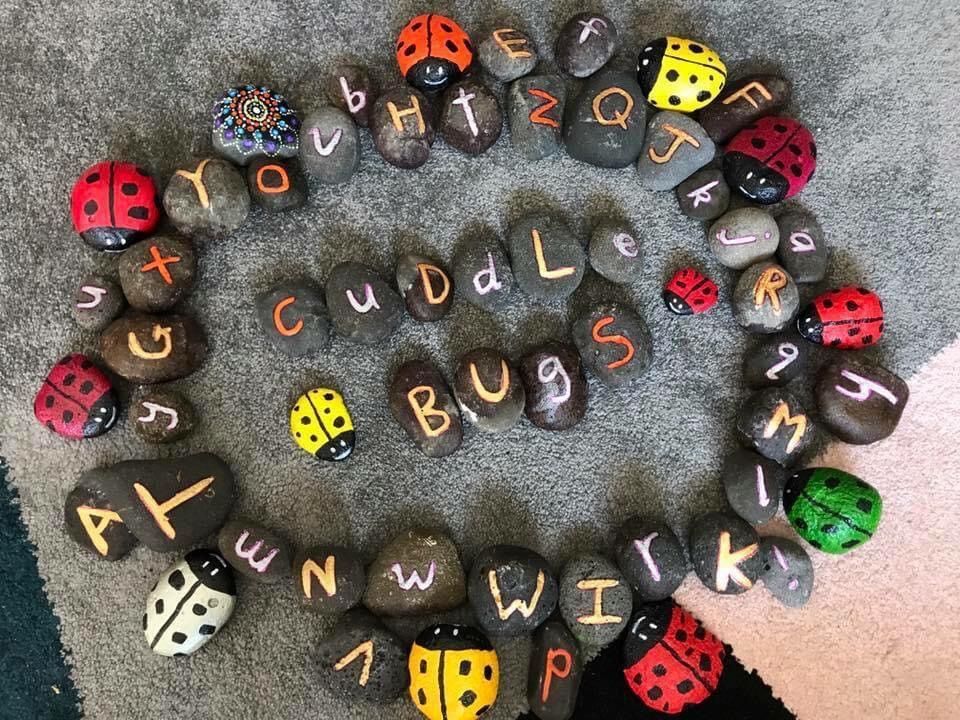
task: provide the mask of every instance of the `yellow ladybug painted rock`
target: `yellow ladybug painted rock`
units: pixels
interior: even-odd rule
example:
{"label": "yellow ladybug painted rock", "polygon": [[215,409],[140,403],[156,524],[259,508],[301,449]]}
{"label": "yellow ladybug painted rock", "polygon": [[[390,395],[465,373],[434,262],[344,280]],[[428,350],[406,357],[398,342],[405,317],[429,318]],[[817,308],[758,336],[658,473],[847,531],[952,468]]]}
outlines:
{"label": "yellow ladybug painted rock", "polygon": [[657,108],[674,110],[682,112],[693,112],[706,106],[719,94],[726,82],[726,67],[716,52],[702,43],[672,36],[667,36],[648,43],[638,55],[638,81],[650,104]]}
{"label": "yellow ladybug painted rock", "polygon": [[418,636],[411,649],[408,666],[411,680],[410,695],[415,706],[430,720],[470,720],[481,717],[493,706],[497,697],[499,681],[498,657],[489,640],[478,629],[461,625],[439,624],[427,628]]}
{"label": "yellow ladybug painted rock", "polygon": [[352,420],[341,393],[327,388],[317,388],[308,391],[297,399],[290,413],[290,431],[297,445],[319,459],[337,461],[346,459],[354,449],[356,437]]}

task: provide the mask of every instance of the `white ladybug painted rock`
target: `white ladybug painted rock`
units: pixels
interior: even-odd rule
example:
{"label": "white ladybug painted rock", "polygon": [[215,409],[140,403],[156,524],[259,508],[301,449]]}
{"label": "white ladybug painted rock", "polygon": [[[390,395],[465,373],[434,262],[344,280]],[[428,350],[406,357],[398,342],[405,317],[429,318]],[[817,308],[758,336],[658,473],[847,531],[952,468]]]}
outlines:
{"label": "white ladybug painted rock", "polygon": [[227,623],[233,612],[236,601],[236,588],[232,571],[224,559],[212,550],[198,549],[192,551],[165,571],[149,593],[142,622],[146,639],[153,651],[161,655],[174,657],[191,655],[202,647]]}

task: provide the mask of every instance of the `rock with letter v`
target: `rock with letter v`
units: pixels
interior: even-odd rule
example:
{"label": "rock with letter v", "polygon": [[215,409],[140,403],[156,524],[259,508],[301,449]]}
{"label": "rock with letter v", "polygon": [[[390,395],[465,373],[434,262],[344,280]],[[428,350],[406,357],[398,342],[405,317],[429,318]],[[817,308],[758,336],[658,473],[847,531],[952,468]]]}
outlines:
{"label": "rock with letter v", "polygon": [[191,317],[177,314],[163,315],[152,315],[131,311],[110,324],[101,336],[100,349],[103,360],[111,370],[128,380],[147,384],[182,378],[196,371],[205,360],[208,348],[206,334],[198,323]]}

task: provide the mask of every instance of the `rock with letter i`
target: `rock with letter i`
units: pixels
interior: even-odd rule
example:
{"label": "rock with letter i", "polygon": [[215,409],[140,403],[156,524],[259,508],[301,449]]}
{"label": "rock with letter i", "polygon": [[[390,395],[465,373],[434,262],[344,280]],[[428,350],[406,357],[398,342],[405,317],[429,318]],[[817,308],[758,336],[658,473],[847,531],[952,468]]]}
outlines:
{"label": "rock with letter i", "polygon": [[456,399],[466,420],[484,432],[503,432],[515,426],[523,413],[525,405],[525,392],[518,368],[497,350],[492,348],[477,348],[460,357],[455,374],[453,388]]}
{"label": "rock with letter i", "polygon": [[541,720],[567,720],[573,715],[583,670],[583,663],[577,642],[564,623],[559,620],[548,620],[534,632],[528,675],[527,699],[531,712]]}
{"label": "rock with letter i", "polygon": [[758,526],[772,519],[778,511],[785,478],[785,473],[782,467],[774,461],[748,450],[741,449],[733,452],[725,459],[721,474],[726,497],[732,509],[742,518],[754,526]]}
{"label": "rock with letter i", "polygon": [[310,282],[301,280],[279,282],[269,289],[257,295],[255,302],[256,315],[262,332],[273,348],[292,357],[303,357],[316,354],[329,345],[330,324],[323,293]]}
{"label": "rock with letter i", "polygon": [[570,560],[563,569],[559,584],[559,607],[561,615],[577,640],[585,646],[601,648],[611,643],[621,634],[632,612],[632,591],[619,570],[611,561],[599,555],[583,555]]}
{"label": "rock with letter i", "polygon": [[468,597],[478,622],[483,630],[493,636],[515,636],[531,633],[549,617],[556,607],[558,600],[557,582],[547,562],[541,555],[527,548],[509,545],[488,546],[478,554],[468,576]]}
{"label": "rock with letter i", "polygon": [[739,517],[729,512],[713,512],[700,517],[692,523],[689,538],[690,553],[694,570],[706,587],[720,594],[739,594],[750,590],[763,571],[764,562],[759,550],[759,537],[753,527]]}
{"label": "rock with letter i", "polygon": [[457,404],[451,391],[439,370],[427,361],[415,360],[406,363],[397,370],[389,390],[389,403],[391,411],[397,421],[422,452],[429,457],[441,457],[452,454],[460,447],[463,434],[461,418]]}
{"label": "rock with letter i", "polygon": [[715,258],[723,265],[732,269],[743,270],[754,264],[772,257],[777,250],[780,239],[778,225],[772,216],[764,210],[752,207],[744,207],[727,212],[710,226],[707,239]]}
{"label": "rock with letter i", "polygon": [[622,386],[646,372],[652,361],[652,338],[645,322],[633,309],[620,304],[606,303],[595,306],[575,319],[572,325],[572,335],[585,365],[608,386]]}
{"label": "rock with letter i", "polygon": [[290,573],[292,558],[289,543],[277,533],[245,519],[237,519],[229,522],[221,529],[218,538],[218,546],[221,554],[234,569],[248,579],[266,583],[274,583],[287,579]]}
{"label": "rock with letter i", "polygon": [[344,547],[329,545],[319,545],[300,552],[294,559],[292,573],[294,587],[302,605],[321,614],[336,615],[357,606],[361,601],[366,585],[366,575],[362,558],[353,550]]}
{"label": "rock with letter i", "polygon": [[808,601],[814,587],[814,570],[812,562],[806,551],[797,543],[787,539],[773,536],[761,539],[760,551],[765,563],[764,570],[761,579],[765,587],[779,602],[788,607],[801,607]]}
{"label": "rock with letter i", "polygon": [[909,398],[909,386],[900,377],[883,367],[866,361],[841,357],[824,367],[820,373],[815,392],[820,419],[830,432],[845,442],[860,445],[873,443],[890,436],[896,428]]}

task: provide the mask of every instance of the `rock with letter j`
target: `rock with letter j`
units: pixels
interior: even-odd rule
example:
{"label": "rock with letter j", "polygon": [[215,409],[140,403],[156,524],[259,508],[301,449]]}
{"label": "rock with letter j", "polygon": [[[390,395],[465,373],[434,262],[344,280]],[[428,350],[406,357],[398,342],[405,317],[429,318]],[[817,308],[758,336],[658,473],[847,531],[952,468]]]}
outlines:
{"label": "rock with letter j", "polygon": [[451,391],[439,370],[427,361],[415,360],[406,363],[397,370],[389,391],[389,404],[394,417],[424,454],[430,457],[443,457],[457,451],[462,441],[462,423],[459,409]]}
{"label": "rock with letter j", "polygon": [[191,317],[177,314],[163,315],[151,315],[131,311],[110,324],[101,336],[100,343],[101,354],[106,365],[119,375],[131,381],[148,384],[181,378],[191,374],[201,366],[207,355],[207,338],[201,326]]}

